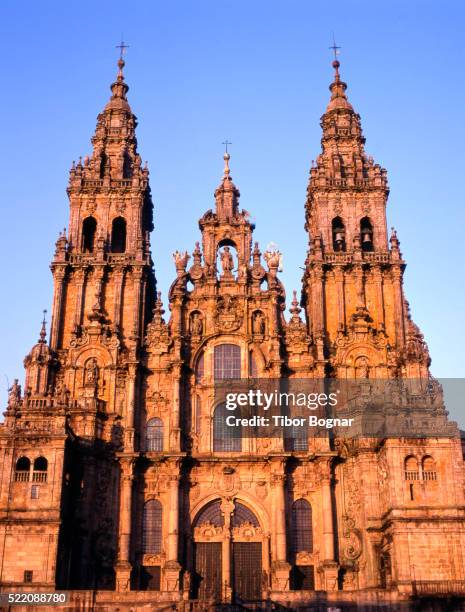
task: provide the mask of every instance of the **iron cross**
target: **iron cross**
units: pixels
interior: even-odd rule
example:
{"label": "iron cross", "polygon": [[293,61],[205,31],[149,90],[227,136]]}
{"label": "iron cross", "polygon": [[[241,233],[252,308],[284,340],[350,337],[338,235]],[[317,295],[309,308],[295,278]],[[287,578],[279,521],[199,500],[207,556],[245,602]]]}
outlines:
{"label": "iron cross", "polygon": [[339,51],[341,48],[341,47],[336,45],[336,42],[333,34],[333,45],[328,48],[332,50],[333,50],[334,55],[334,59],[337,60],[337,56],[339,55]]}
{"label": "iron cross", "polygon": [[126,45],[123,39],[123,37],[119,45],[115,45],[117,46],[115,47],[120,49],[120,59],[123,59],[123,55],[125,54],[127,48],[129,48],[129,45]]}
{"label": "iron cross", "polygon": [[228,145],[232,144],[232,142],[231,142],[226,139],[222,144],[225,145],[225,152],[228,153]]}

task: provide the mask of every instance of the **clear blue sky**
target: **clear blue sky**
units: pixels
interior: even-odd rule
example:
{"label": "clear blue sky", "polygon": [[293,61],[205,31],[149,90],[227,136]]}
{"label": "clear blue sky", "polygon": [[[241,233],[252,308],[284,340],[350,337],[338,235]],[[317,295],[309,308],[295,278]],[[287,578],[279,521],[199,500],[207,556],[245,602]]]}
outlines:
{"label": "clear blue sky", "polygon": [[96,117],[109,98],[109,86],[116,73],[117,45],[122,31],[130,46],[125,60],[130,102],[139,120],[139,151],[149,164],[156,215],[152,246],[159,286],[164,298],[175,273],[171,253],[177,249],[192,249],[198,237],[197,219],[210,207],[222,170],[223,139],[231,139],[232,177],[241,190],[241,205],[251,212],[257,225],[256,236],[263,247],[273,240],[284,253],[284,279],[289,297],[293,288],[299,288],[307,241],[303,226],[308,169],[321,148],[319,120],[329,97],[328,86],[332,77],[330,45],[333,30],[341,47],[341,70],[351,102],[362,117],[367,152],[387,169],[391,190],[387,222],[397,228],[407,266],[405,286],[414,318],[424,331],[433,359],[432,373],[440,377],[465,377],[464,275],[465,109],[464,49],[465,5],[462,1],[388,0],[382,3],[373,1],[243,0],[227,3],[212,0],[113,2],[3,2],[0,7],[2,144],[0,149],[2,229],[0,244],[2,285],[0,367],[2,403],[6,397],[6,378],[23,377],[22,359],[38,337],[42,309],[51,307],[52,285],[49,266],[58,232],[68,221],[68,203],[65,191],[71,161],[90,152]]}

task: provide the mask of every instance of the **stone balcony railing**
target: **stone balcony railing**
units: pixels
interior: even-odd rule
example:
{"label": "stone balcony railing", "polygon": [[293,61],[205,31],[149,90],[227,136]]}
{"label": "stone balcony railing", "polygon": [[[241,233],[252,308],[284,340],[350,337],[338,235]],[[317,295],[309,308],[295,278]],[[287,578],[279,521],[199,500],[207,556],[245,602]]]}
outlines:
{"label": "stone balcony railing", "polygon": [[412,481],[417,481],[420,479],[418,471],[406,470],[405,473],[405,480]]}
{"label": "stone balcony railing", "polygon": [[439,596],[443,597],[454,596],[465,596],[465,580],[445,580],[441,581],[437,580],[435,581],[432,580],[428,581],[414,581],[412,586],[414,595],[421,596]]}
{"label": "stone balcony railing", "polygon": [[[355,261],[354,253],[340,252],[333,252],[331,253],[325,253],[323,258],[325,263],[342,263],[349,264]],[[390,252],[369,252],[361,251],[362,258],[362,262],[377,263],[388,263],[391,261]]]}
{"label": "stone balcony railing", "polygon": [[14,477],[15,482],[28,482],[30,473],[29,470],[20,470],[15,472],[15,479]]}

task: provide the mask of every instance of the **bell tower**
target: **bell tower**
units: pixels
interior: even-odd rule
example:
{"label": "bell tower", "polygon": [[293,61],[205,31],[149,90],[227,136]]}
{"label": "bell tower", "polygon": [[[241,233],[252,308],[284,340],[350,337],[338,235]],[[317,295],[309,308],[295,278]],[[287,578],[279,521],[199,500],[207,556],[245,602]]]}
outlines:
{"label": "bell tower", "polygon": [[[152,206],[147,166],[142,167],[135,132],[137,121],[127,101],[128,86],[123,76],[124,60],[119,57],[117,78],[111,86],[111,98],[98,118],[95,132],[92,138],[93,153],[71,167],[68,189],[70,208],[69,228],[59,236],[51,267],[54,278],[54,294],[50,338],[51,349],[66,357],[58,375],[74,397],[88,393],[96,377],[97,396],[106,402],[108,412],[123,415],[123,399],[115,390],[124,387],[125,376],[138,362],[142,335],[150,315],[149,304],[154,300],[155,283],[150,252],[149,233],[153,229]],[[82,348],[97,345],[100,351],[91,351],[81,364]]]}
{"label": "bell tower", "polygon": [[154,293],[154,283],[149,248],[149,233],[153,228],[151,199],[147,167],[142,168],[141,158],[137,151],[135,131],[137,120],[130,107],[126,96],[128,88],[123,75],[124,61],[120,57],[117,79],[111,86],[112,97],[98,118],[96,130],[92,139],[93,153],[71,167],[68,191],[70,203],[70,215],[68,237],[65,232],[58,239],[52,267],[55,281],[55,289],[50,343],[53,350],[65,349],[81,336],[90,316],[94,319],[105,316],[113,332],[122,341],[137,345],[146,320],[147,311],[146,304]]}
{"label": "bell tower", "polygon": [[[309,248],[304,276],[303,299],[314,338],[323,343],[328,374],[351,378],[366,374],[373,377],[388,377],[402,375],[413,377],[428,377],[429,355],[422,336],[411,319],[402,285],[405,266],[394,229],[388,239],[386,216],[386,207],[389,191],[386,171],[365,152],[360,118],[346,97],[347,86],[341,79],[337,58],[333,63],[334,79],[330,86],[331,98],[321,119],[322,135],[322,152],[312,164],[306,202],[306,228],[309,234]],[[419,350],[413,361],[408,346],[411,341]]]}

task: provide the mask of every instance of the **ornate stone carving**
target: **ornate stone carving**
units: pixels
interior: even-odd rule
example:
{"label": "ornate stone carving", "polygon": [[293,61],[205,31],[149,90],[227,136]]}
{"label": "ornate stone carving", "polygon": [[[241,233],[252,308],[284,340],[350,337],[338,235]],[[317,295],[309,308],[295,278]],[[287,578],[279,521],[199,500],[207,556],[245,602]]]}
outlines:
{"label": "ornate stone carving", "polygon": [[240,327],[243,317],[243,309],[237,297],[226,294],[226,295],[218,297],[215,316],[215,325],[219,331],[226,332],[234,331]]}

